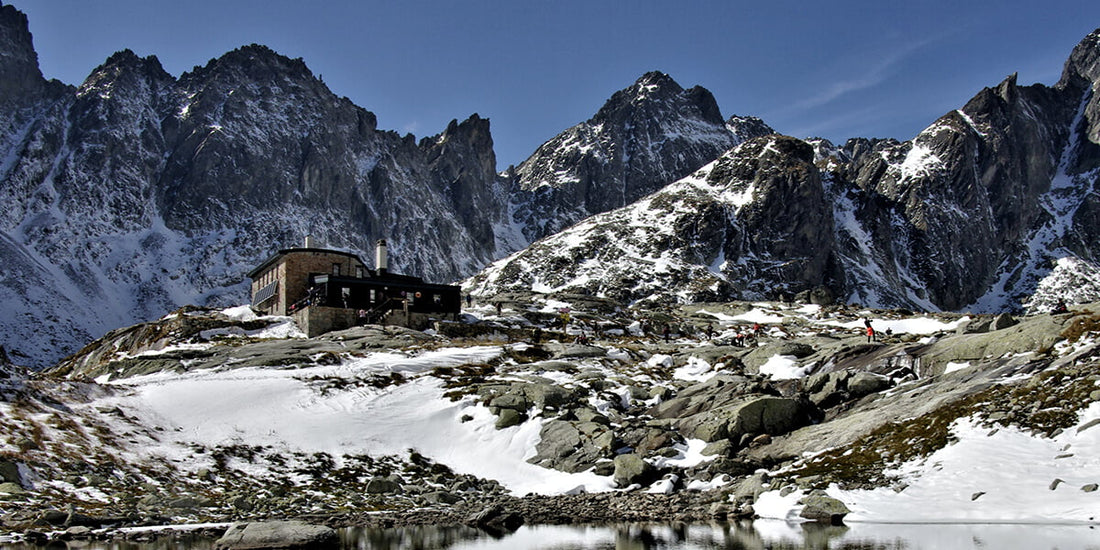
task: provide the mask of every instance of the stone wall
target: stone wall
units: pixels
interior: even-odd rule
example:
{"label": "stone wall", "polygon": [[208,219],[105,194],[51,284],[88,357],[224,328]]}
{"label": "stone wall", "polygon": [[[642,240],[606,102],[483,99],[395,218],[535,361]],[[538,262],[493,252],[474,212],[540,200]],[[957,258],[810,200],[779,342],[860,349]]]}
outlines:
{"label": "stone wall", "polygon": [[[253,295],[273,280],[277,280],[279,285],[276,296],[263,305],[262,310],[273,315],[288,315],[289,307],[307,295],[310,274],[336,274],[342,276],[363,277],[368,275],[368,267],[356,257],[347,254],[314,249],[290,250],[253,282],[251,289]],[[335,273],[334,268],[339,265],[339,273]]]}
{"label": "stone wall", "polygon": [[350,328],[356,325],[357,319],[357,310],[319,306],[310,306],[294,313],[294,319],[306,335],[311,338],[332,331]]}

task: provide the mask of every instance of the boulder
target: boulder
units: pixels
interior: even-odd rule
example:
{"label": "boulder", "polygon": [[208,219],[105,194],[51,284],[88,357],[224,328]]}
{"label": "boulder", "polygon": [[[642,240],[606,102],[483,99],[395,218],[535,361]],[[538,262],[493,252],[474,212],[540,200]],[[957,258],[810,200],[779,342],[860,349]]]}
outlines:
{"label": "boulder", "polygon": [[528,417],[525,413],[520,412],[513,409],[501,409],[498,416],[498,419],[495,425],[496,429],[503,429],[521,424],[526,421]]}
{"label": "boulder", "polygon": [[809,394],[816,394],[822,392],[826,389],[826,385],[830,385],[834,390],[837,386],[838,382],[838,377],[847,377],[848,371],[832,371],[813,374],[802,379],[802,386],[804,391]]}
{"label": "boulder", "polygon": [[610,421],[607,416],[600,413],[594,409],[585,407],[573,410],[573,412],[579,422],[590,422],[606,426],[610,426]]}
{"label": "boulder", "polygon": [[0,460],[0,482],[10,482],[22,485],[22,481],[18,466],[15,462]]}
{"label": "boulder", "polygon": [[27,493],[20,484],[12,482],[0,483],[0,494],[5,495],[19,496],[24,495]]}
{"label": "boulder", "polygon": [[656,476],[656,471],[653,466],[643,460],[642,456],[634,453],[628,453],[615,457],[614,462],[615,468],[613,478],[616,484],[620,487],[626,487],[636,483],[644,486],[655,480]]}
{"label": "boulder", "polygon": [[803,409],[802,403],[794,399],[775,397],[758,397],[742,404],[731,411],[731,419],[727,428],[730,438],[744,434],[768,434],[777,435],[784,434],[808,422],[808,418]]}
{"label": "boulder", "polygon": [[527,400],[520,388],[517,392],[514,388],[507,393],[493,398],[489,401],[488,405],[491,409],[510,410],[521,412],[525,412],[529,407]]}
{"label": "boulder", "polygon": [[544,347],[551,352],[553,359],[576,358],[596,358],[606,356],[607,350],[599,347],[569,343],[550,343]]}
{"label": "boulder", "polygon": [[559,420],[552,420],[544,423],[540,432],[540,440],[536,447],[537,456],[548,457],[564,457],[572,453],[581,443],[581,435],[572,422]]}
{"label": "boulder", "polygon": [[702,451],[703,456],[716,456],[723,457],[733,455],[736,451],[736,449],[732,442],[727,439],[714,441],[707,444]]}
{"label": "boulder", "polygon": [[803,498],[800,503],[804,506],[799,515],[803,518],[832,525],[842,525],[843,519],[850,511],[844,503],[835,498],[819,494],[810,494]]}
{"label": "boulder", "polygon": [[432,491],[434,492],[425,493],[422,497],[424,501],[437,504],[445,504],[449,505],[458,503],[462,500],[460,496],[446,491]]}
{"label": "boulder", "polygon": [[540,440],[536,447],[536,455],[528,461],[545,467],[573,473],[584,471],[594,466],[600,459],[610,457],[617,446],[615,435],[607,426],[593,422],[585,422],[561,420],[552,420],[545,423],[540,432]]}
{"label": "boulder", "polygon": [[978,318],[974,319],[971,319],[959,325],[955,333],[959,335],[968,334],[983,334],[989,332],[992,324],[993,320],[989,318]]}
{"label": "boulder", "polygon": [[536,406],[540,408],[549,407],[559,407],[573,400],[574,396],[572,392],[562,387],[551,384],[528,384],[524,386],[524,391],[527,399]]}
{"label": "boulder", "polygon": [[386,494],[401,493],[403,490],[401,484],[393,480],[382,478],[373,478],[366,484],[365,491],[371,494]]}
{"label": "boulder", "polygon": [[301,521],[270,521],[260,522],[235,523],[228,528],[224,535],[215,542],[215,550],[290,549],[321,548],[339,548],[339,539],[336,531],[326,526],[309,524]]}
{"label": "boulder", "polygon": [[770,489],[770,478],[765,472],[760,472],[750,476],[744,477],[733,484],[729,489],[732,500],[736,503],[743,501],[755,501],[758,496]]}
{"label": "boulder", "polygon": [[507,512],[499,503],[486,508],[470,517],[466,519],[465,523],[488,531],[501,533],[512,532],[519,528],[524,522],[523,518],[520,514],[513,512]]}
{"label": "boulder", "polygon": [[66,541],[75,540],[86,540],[92,538],[93,534],[93,530],[89,527],[85,526],[72,526],[62,532],[59,538]]}
{"label": "boulder", "polygon": [[886,376],[869,372],[860,372],[853,375],[847,382],[847,387],[850,394],[854,397],[860,397],[885,390],[891,387],[891,380]]}
{"label": "boulder", "polygon": [[1002,313],[994,318],[989,328],[992,331],[1000,330],[1014,326],[1019,323],[1009,314],[1007,313]]}

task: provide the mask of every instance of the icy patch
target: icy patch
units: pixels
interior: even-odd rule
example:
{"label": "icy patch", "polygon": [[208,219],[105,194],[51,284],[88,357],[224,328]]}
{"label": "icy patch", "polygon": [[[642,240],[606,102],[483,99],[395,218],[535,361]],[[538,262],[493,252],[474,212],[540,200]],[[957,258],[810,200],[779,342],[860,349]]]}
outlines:
{"label": "icy patch", "polygon": [[261,318],[247,305],[241,305],[221,310],[220,313],[231,319],[242,322],[248,322]]}
{"label": "icy patch", "polygon": [[717,455],[710,456],[704,455],[702,452],[708,443],[700,439],[687,439],[686,444],[675,444],[671,447],[680,453],[673,458],[658,457],[653,461],[653,465],[659,468],[671,467],[690,468],[694,467],[704,462],[715,460]]}
{"label": "icy patch", "polygon": [[717,373],[708,362],[697,357],[691,356],[685,365],[675,370],[673,374],[674,378],[699,382],[703,382],[714,377]]}
{"label": "icy patch", "polygon": [[945,367],[944,374],[946,374],[968,368],[971,366],[969,362],[949,362]]}
{"label": "icy patch", "polygon": [[[945,331],[955,331],[962,323],[970,321],[970,317],[964,317],[952,322],[947,322],[924,317],[897,320],[871,319],[872,326],[879,333],[889,330],[896,334],[906,334],[929,335]],[[823,321],[818,324],[829,326],[834,326],[849,329],[864,329],[864,321],[859,320],[849,322]]]}
{"label": "icy patch", "polygon": [[785,380],[802,378],[806,376],[811,368],[799,366],[797,358],[793,356],[781,355],[773,355],[766,363],[761,366],[759,370],[761,374],[766,375],[773,380]]}
{"label": "icy patch", "polygon": [[901,175],[903,179],[910,179],[934,174],[943,164],[942,160],[934,154],[932,150],[927,146],[918,144],[914,144],[912,148],[906,156],[904,161],[900,167]]}

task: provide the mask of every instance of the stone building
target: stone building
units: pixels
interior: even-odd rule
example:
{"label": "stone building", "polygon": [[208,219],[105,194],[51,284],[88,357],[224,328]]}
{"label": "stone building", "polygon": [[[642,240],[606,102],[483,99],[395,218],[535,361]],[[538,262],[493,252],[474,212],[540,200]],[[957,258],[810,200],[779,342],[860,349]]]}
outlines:
{"label": "stone building", "polygon": [[376,249],[376,269],[369,269],[356,254],[314,247],[308,238],[305,247],[281,250],[247,274],[251,280],[252,308],[268,315],[292,315],[309,337],[366,323],[394,324],[419,329],[427,328],[436,319],[456,320],[461,308],[461,295],[459,286],[426,283],[420,277],[389,273],[386,243],[380,240]]}

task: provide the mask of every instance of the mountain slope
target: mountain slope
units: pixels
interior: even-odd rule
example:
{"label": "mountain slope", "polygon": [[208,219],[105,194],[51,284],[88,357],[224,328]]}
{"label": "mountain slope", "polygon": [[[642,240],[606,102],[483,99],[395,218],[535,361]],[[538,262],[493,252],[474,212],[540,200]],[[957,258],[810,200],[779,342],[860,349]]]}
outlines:
{"label": "mountain slope", "polygon": [[771,131],[758,119],[736,117],[724,122],[710,93],[699,87],[684,91],[670,78],[655,72],[614,96],[594,119],[612,130],[594,133],[615,153],[617,161],[583,176],[583,190],[561,184],[548,194],[527,184],[547,161],[538,154],[511,177],[497,175],[489,121],[476,115],[450,124],[442,133],[420,139],[377,129],[375,115],[334,94],[302,63],[255,44],[239,48],[175,78],[164,71],[155,57],[141,58],[126,50],[113,55],[77,88],[42,79],[24,15],[8,5],[0,9],[0,75],[0,198],[8,207],[0,216],[0,255],[12,266],[0,283],[6,310],[0,344],[7,346],[18,363],[44,367],[112,328],[160,316],[184,304],[225,305],[247,301],[244,273],[276,250],[300,244],[308,234],[324,246],[355,252],[370,251],[378,238],[388,239],[394,270],[444,282],[472,274],[492,260],[526,246],[533,237],[635,199],[703,165],[741,136]]}
{"label": "mountain slope", "polygon": [[823,283],[827,279],[832,223],[811,146],[801,141],[778,135],[747,141],[699,171],[627,207],[592,217],[560,233],[540,240],[524,250],[494,264],[466,282],[471,292],[485,295],[528,288],[548,292],[579,292],[606,296],[626,302],[650,298],[689,302],[722,300],[736,294],[751,298],[762,298]]}
{"label": "mountain slope", "polygon": [[529,241],[553,234],[589,216],[627,205],[694,171],[744,139],[774,132],[758,119],[735,117],[725,122],[711,93],[698,86],[685,90],[665,73],[649,72],[631,86],[614,94],[592,118],[568,129],[541,146],[510,174],[516,211],[514,218]]}
{"label": "mountain slope", "polygon": [[[1019,309],[1061,257],[1095,263],[1100,256],[1098,206],[1098,100],[1091,91],[1100,84],[1100,31],[1084,39],[1067,62],[1062,80],[1055,86],[1018,86],[1015,76],[980,92],[962,108],[949,112],[910,141],[852,139],[841,148],[821,140],[796,145],[793,139],[772,137],[728,151],[718,163],[613,214],[594,217],[496,264],[466,282],[473,292],[486,295],[527,288],[588,292],[632,301],[657,295],[663,299],[754,299],[824,287],[841,300],[883,307],[991,311]],[[699,183],[715,186],[697,201]],[[785,173],[785,185],[768,174]],[[739,168],[724,174],[723,162]]]}
{"label": "mountain slope", "polygon": [[[389,238],[394,269],[445,282],[472,272],[494,258],[492,220],[503,216],[502,185],[497,182],[488,121],[474,116],[420,142],[376,129],[374,115],[331,93],[303,64],[256,45],[240,48],[176,78],[166,73],[155,57],[141,58],[126,50],[112,56],[77,89],[42,80],[23,15],[8,6],[2,8],[3,45],[15,54],[0,58],[0,72],[14,77],[4,85],[0,160],[0,198],[8,207],[0,216],[0,255],[11,264],[0,286],[7,314],[0,318],[14,360],[41,368],[112,328],[155,317],[187,303],[228,305],[247,301],[244,273],[277,249],[298,244],[308,234],[328,246],[355,251],[371,250],[377,238]],[[471,216],[474,203],[486,211]]]}

